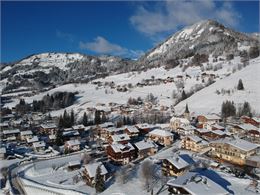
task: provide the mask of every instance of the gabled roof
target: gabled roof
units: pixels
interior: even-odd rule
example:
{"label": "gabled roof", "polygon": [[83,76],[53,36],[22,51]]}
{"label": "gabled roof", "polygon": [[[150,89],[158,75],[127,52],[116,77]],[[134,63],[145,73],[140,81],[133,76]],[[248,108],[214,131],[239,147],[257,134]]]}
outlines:
{"label": "gabled roof", "polygon": [[100,166],[101,170],[101,175],[104,175],[108,173],[107,169],[105,167],[102,162],[98,162],[96,163],[95,163],[84,165],[85,169],[88,173],[88,174],[90,177],[91,178],[95,177],[96,173],[98,167]]}
{"label": "gabled roof", "polygon": [[166,160],[172,164],[172,165],[178,169],[182,169],[187,167],[191,165],[191,164],[186,161],[179,155],[175,155],[171,157],[166,159]]}
{"label": "gabled roof", "polygon": [[134,150],[134,148],[132,144],[130,143],[126,143],[128,144],[112,144],[110,145],[114,151],[115,152],[117,153],[122,152],[122,153],[132,151],[130,150]]}
{"label": "gabled roof", "polygon": [[39,140],[37,136],[33,136],[32,138],[27,137],[26,139],[27,143],[29,143],[38,142]]}
{"label": "gabled roof", "polygon": [[129,135],[124,133],[125,134],[116,134],[111,136],[111,137],[113,141],[114,142],[127,141],[131,140],[130,139]]}
{"label": "gabled roof", "polygon": [[33,145],[34,148],[43,147],[47,146],[46,145],[44,141],[39,141],[41,142],[34,142]]}
{"label": "gabled roof", "polygon": [[19,134],[24,135],[32,135],[33,134],[31,130],[26,130],[28,131],[21,131],[21,133]]}
{"label": "gabled roof", "polygon": [[154,130],[150,132],[149,131],[149,135],[153,135],[163,137],[173,136],[174,135],[170,132],[165,130],[160,129],[156,129]]}
{"label": "gabled roof", "polygon": [[137,147],[138,150],[143,150],[151,148],[157,148],[158,147],[154,142],[150,141],[142,141],[144,140],[140,141],[136,143],[133,144]]}
{"label": "gabled roof", "polygon": [[172,117],[170,120],[170,122],[173,122],[178,120],[178,122],[179,120],[181,124],[189,125],[190,123],[190,121],[188,119],[179,117]]}
{"label": "gabled roof", "polygon": [[8,134],[15,134],[20,133],[20,130],[18,129],[14,129],[10,130],[5,130],[4,129],[3,134],[7,135]]}
{"label": "gabled roof", "polygon": [[126,130],[127,128],[129,132],[134,133],[139,133],[139,130],[134,126],[125,126]]}
{"label": "gabled roof", "polygon": [[211,142],[213,143],[224,143],[232,146],[239,149],[248,152],[246,151],[250,151],[258,148],[259,146],[255,144],[239,138],[222,138],[224,139],[221,139],[217,140]]}
{"label": "gabled roof", "polygon": [[224,195],[229,194],[229,192],[221,186],[214,181],[210,179],[206,176],[200,174],[200,173],[193,172],[189,172],[181,176],[177,177],[177,179],[169,180],[167,183],[168,186],[177,187],[183,188],[184,189],[189,193],[193,195],[206,195],[210,194],[217,195]]}
{"label": "gabled roof", "polygon": [[66,142],[67,144],[71,146],[80,145],[80,144],[79,140],[75,139],[76,140],[70,140]]}
{"label": "gabled roof", "polygon": [[44,124],[41,124],[41,127],[45,129],[50,129],[57,128],[57,125],[53,123],[48,123]]}

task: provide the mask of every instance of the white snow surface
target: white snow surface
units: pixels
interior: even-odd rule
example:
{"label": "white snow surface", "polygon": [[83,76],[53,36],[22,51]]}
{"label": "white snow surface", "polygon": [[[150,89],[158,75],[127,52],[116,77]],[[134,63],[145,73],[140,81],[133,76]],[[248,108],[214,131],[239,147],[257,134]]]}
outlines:
{"label": "white snow surface", "polygon": [[[227,100],[232,101],[238,106],[241,106],[245,101],[249,102],[253,110],[259,114],[260,112],[260,81],[259,77],[260,73],[260,59],[259,57],[251,61],[250,65],[246,67],[241,70],[234,73],[227,77],[222,79],[211,85],[199,91],[184,101],[180,102],[175,108],[177,112],[183,112],[187,103],[191,112],[200,113],[206,114],[211,113],[220,113],[222,103]],[[216,90],[222,91],[221,89],[229,90],[227,89],[233,90],[230,95],[226,94],[224,95],[220,94],[220,95],[216,94]],[[243,79],[242,80],[245,90],[240,90],[234,89],[237,87],[239,79]]]}

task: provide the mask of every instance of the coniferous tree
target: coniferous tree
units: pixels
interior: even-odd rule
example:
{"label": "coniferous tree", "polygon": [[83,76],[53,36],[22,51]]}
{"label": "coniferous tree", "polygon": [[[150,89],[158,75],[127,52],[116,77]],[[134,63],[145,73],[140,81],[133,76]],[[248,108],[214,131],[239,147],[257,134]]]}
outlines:
{"label": "coniferous tree", "polygon": [[249,103],[248,102],[244,102],[242,109],[240,111],[239,116],[244,116],[242,115],[252,117],[251,107]]}
{"label": "coniferous tree", "polygon": [[238,84],[237,89],[240,90],[244,90],[244,88],[243,83],[241,79],[240,78]]}
{"label": "coniferous tree", "polygon": [[84,112],[82,122],[84,126],[87,126],[88,124],[88,118],[86,112]]}
{"label": "coniferous tree", "polygon": [[103,192],[105,189],[105,183],[102,175],[101,174],[101,166],[98,166],[98,167],[96,171],[95,182],[95,188],[97,193]]}
{"label": "coniferous tree", "polygon": [[185,113],[189,113],[188,104],[186,104]]}
{"label": "coniferous tree", "polygon": [[228,101],[224,102],[223,101],[221,111],[223,119],[224,118],[226,118],[231,116],[235,116],[236,114],[236,108],[234,104],[234,102]]}
{"label": "coniferous tree", "polygon": [[62,115],[60,115],[59,119],[59,123],[58,124],[59,128],[65,127],[64,126],[64,124]]}
{"label": "coniferous tree", "polygon": [[182,100],[184,100],[188,97],[187,96],[185,92],[185,90],[183,90],[182,93]]}
{"label": "coniferous tree", "polygon": [[100,124],[101,123],[100,112],[101,111],[97,110],[95,112],[95,119],[94,120],[96,125]]}
{"label": "coniferous tree", "polygon": [[62,136],[62,131],[63,130],[59,129],[56,134],[56,137],[55,141],[56,145],[60,146],[64,144],[63,135]]}
{"label": "coniferous tree", "polygon": [[75,122],[75,118],[73,109],[72,108],[70,115],[70,126],[73,126]]}

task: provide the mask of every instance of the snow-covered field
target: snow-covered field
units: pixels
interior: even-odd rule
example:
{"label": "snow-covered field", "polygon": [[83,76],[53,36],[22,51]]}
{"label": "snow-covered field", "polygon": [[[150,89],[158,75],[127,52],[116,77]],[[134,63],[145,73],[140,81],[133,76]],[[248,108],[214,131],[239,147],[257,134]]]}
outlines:
{"label": "snow-covered field", "polygon": [[[176,107],[178,112],[182,112],[187,101],[191,111],[199,113],[219,112],[220,106],[225,99],[230,99],[237,103],[242,103],[246,100],[250,102],[251,105],[255,105],[254,108],[258,113],[260,110],[259,102],[257,102],[257,96],[259,100],[259,81],[258,77],[259,73],[259,69],[260,57],[250,61],[250,65],[225,78],[225,75],[232,72],[232,68],[237,66],[240,62],[240,57],[235,57],[231,62],[213,62],[211,56],[208,63],[213,64],[213,67],[221,63],[222,69],[215,71],[205,71],[219,76],[216,83],[196,93],[185,101],[182,102]],[[164,83],[157,85],[138,87],[130,89],[126,92],[120,92],[107,86],[103,86],[99,87],[93,84],[78,84],[68,84],[60,86],[43,93],[29,97],[23,97],[29,104],[34,100],[39,100],[48,93],[51,94],[57,91],[79,92],[77,100],[72,106],[66,108],[67,110],[74,109],[78,116],[82,116],[87,107],[93,107],[100,103],[105,104],[105,108],[108,108],[108,104],[112,102],[120,104],[125,104],[130,96],[135,98],[140,97],[145,98],[150,93],[159,98],[159,105],[168,106],[173,105],[174,101],[172,98],[173,91],[177,91],[176,84],[174,83]],[[187,92],[197,84],[201,84],[201,78],[197,79],[197,78],[202,72],[200,67],[194,66],[196,67],[188,67],[183,73],[182,68],[178,67],[168,70],[164,69],[163,67],[150,69],[144,72],[133,72],[109,76],[103,79],[99,79],[94,81],[109,82],[113,82],[117,85],[122,85],[130,83],[134,85],[140,82],[144,79],[149,79],[152,77],[165,79],[168,77],[172,77],[176,78],[177,75],[185,76],[186,74],[191,77],[183,80],[185,85],[184,90]],[[217,95],[215,90],[228,89],[234,89],[240,77],[242,79],[245,87],[245,91],[236,91],[229,96],[227,95]],[[13,100],[13,102],[6,104],[7,107],[15,106],[19,102],[19,98]],[[63,109],[50,113],[54,116],[60,115],[64,111]],[[206,67],[207,63],[204,63],[204,67]]]}
{"label": "snow-covered field", "polygon": [[[181,102],[175,107],[177,112],[183,112],[187,102],[191,111],[197,113],[220,113],[221,109],[222,102],[227,100],[232,101],[238,106],[242,104],[246,101],[249,102],[253,110],[259,114],[260,112],[260,81],[259,77],[260,73],[260,59],[259,57],[251,61],[250,65],[246,67],[241,70],[236,72],[228,77],[218,81],[210,86],[199,91],[186,100]],[[240,91],[236,89],[239,79],[243,79],[242,80],[245,90]],[[217,90],[221,91],[222,89],[227,90],[231,90],[231,94],[229,95],[226,93],[225,95],[216,93]]]}

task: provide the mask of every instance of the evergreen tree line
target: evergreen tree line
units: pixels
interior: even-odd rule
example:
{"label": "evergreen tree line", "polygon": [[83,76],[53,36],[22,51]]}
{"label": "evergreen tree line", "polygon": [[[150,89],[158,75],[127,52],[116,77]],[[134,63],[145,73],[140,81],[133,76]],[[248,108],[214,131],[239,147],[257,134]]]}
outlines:
{"label": "evergreen tree line", "polygon": [[66,110],[65,110],[63,114],[64,115],[60,115],[59,120],[59,128],[68,128],[72,127],[75,123],[75,119],[74,112],[72,109],[69,115]]}
{"label": "evergreen tree line", "polygon": [[222,112],[222,118],[226,118],[232,116],[240,116],[238,117],[245,115],[243,116],[247,116],[252,117],[252,113],[250,104],[248,102],[244,102],[243,106],[239,107],[238,110],[236,108],[233,101],[226,101],[222,103],[221,114]]}
{"label": "evergreen tree line", "polygon": [[33,111],[38,111],[45,112],[51,110],[55,110],[67,107],[73,104],[75,100],[75,93],[69,92],[57,92],[51,95],[48,94],[43,97],[42,100],[36,101],[38,100],[34,100],[33,103],[32,107]]}

